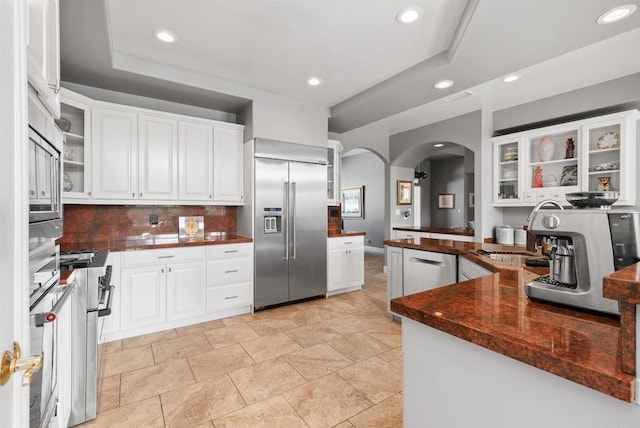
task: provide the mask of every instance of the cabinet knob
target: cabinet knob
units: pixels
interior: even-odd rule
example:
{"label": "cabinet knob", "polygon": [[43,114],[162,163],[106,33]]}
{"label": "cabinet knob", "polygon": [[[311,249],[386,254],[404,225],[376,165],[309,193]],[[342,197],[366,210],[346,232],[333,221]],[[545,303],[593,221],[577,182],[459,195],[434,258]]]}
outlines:
{"label": "cabinet knob", "polygon": [[161,271],[161,273],[164,273],[164,268],[162,268]]}
{"label": "cabinet knob", "polygon": [[88,194],[87,195],[90,197],[92,196],[92,192],[90,191],[86,193]]}
{"label": "cabinet knob", "polygon": [[212,199],[212,195],[210,193],[209,198],[210,199]]}
{"label": "cabinet knob", "polygon": [[132,193],[132,197],[135,198],[135,193]]}
{"label": "cabinet knob", "polygon": [[141,199],[142,197],[142,193],[141,191],[139,195],[140,197]]}

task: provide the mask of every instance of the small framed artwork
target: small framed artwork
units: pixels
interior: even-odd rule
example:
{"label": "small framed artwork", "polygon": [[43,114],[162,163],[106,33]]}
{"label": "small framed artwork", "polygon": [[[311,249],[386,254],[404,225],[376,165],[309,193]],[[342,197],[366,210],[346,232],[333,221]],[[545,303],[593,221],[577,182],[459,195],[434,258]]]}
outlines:
{"label": "small framed artwork", "polygon": [[341,205],[342,209],[341,214],[342,218],[359,219],[364,219],[364,186],[354,186],[352,187],[347,187],[342,189],[341,194]]}
{"label": "small framed artwork", "polygon": [[413,181],[405,181],[397,180],[397,205],[412,205],[413,189]]}
{"label": "small framed artwork", "polygon": [[439,194],[438,197],[438,208],[441,209],[452,209],[454,208],[455,198],[455,194]]}

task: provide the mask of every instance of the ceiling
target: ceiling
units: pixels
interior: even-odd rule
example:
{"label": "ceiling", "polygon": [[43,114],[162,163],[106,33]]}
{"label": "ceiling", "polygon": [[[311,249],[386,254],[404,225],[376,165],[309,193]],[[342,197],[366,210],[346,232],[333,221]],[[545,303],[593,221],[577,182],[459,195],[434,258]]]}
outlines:
{"label": "ceiling", "polygon": [[[498,100],[507,89],[494,83],[498,78],[512,72],[534,69],[540,66],[552,75],[546,75],[546,81],[580,79],[585,75],[600,82],[640,70],[634,67],[607,67],[599,55],[608,40],[615,40],[640,27],[640,11],[617,24],[599,25],[594,21],[602,12],[624,3],[640,4],[640,0],[204,0],[61,0],[61,79],[65,81],[229,112],[238,112],[250,102],[252,91],[276,94],[332,108],[329,129],[340,134],[389,117],[415,116],[415,111],[431,109],[435,117],[455,115],[470,102],[466,100],[442,113],[441,98],[472,88],[476,99]],[[581,63],[564,62],[561,69],[547,64],[584,50],[598,72],[596,76]],[[422,18],[413,24],[398,24],[396,14],[408,5],[421,7]],[[540,80],[528,82],[524,72],[518,91],[528,90],[534,97],[544,92]],[[152,33],[163,28],[178,36],[174,44],[160,43]],[[443,91],[432,88],[435,81],[446,78],[456,81],[453,87]],[[193,85],[180,84],[172,75],[195,76]],[[143,70],[164,69],[166,78],[149,77]],[[322,84],[313,88],[305,83],[310,76],[322,78]],[[407,121],[395,130],[411,125]]]}

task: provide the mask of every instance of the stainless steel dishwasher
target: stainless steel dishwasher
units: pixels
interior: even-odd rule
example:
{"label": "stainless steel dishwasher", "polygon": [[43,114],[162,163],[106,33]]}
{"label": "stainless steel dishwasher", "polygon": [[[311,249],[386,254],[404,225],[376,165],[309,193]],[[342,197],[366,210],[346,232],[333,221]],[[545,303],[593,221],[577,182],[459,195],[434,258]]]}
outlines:
{"label": "stainless steel dishwasher", "polygon": [[404,286],[403,295],[407,295],[439,287],[445,285],[452,284],[457,282],[457,256],[455,255],[426,251],[409,249],[403,249],[403,282]]}

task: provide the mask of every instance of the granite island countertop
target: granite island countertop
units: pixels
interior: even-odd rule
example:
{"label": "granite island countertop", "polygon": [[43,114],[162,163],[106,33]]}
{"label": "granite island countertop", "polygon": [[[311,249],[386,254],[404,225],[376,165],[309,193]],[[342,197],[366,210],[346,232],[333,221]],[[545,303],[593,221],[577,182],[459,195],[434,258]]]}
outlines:
{"label": "granite island countertop", "polygon": [[[635,396],[635,337],[630,337],[635,328],[635,316],[625,315],[624,305],[622,318],[537,302],[529,301],[522,284],[544,273],[545,269],[523,267],[527,255],[526,251],[507,254],[512,247],[489,244],[423,239],[418,243],[400,239],[384,241],[387,245],[460,255],[491,270],[494,274],[398,298],[391,300],[391,310],[395,313],[522,362],[578,383],[624,401],[631,402]],[[634,285],[639,290],[640,269],[630,267],[605,278],[605,296],[609,281],[611,293],[630,294],[619,289],[626,286],[625,290]],[[479,249],[495,252],[503,251],[508,263],[474,252]]]}

